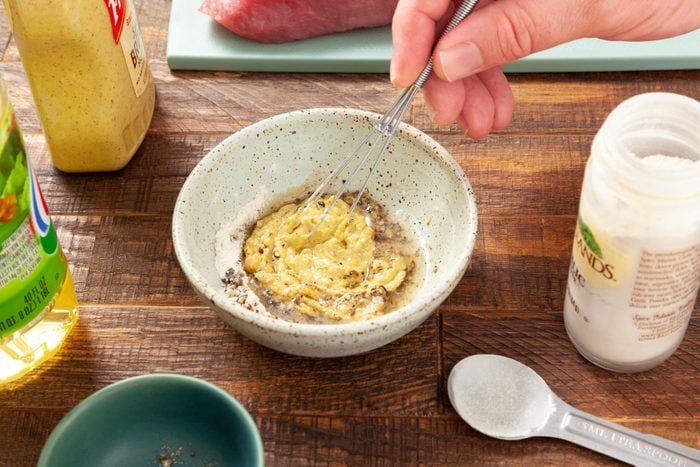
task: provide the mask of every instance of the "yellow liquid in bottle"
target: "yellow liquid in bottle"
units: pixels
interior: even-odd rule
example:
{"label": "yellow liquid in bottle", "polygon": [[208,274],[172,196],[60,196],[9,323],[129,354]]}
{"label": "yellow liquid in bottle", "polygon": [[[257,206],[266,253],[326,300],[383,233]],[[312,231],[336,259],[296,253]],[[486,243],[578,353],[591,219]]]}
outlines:
{"label": "yellow liquid in bottle", "polygon": [[31,323],[0,341],[0,385],[19,378],[54,355],[59,349],[71,329],[77,321],[78,311],[78,303],[71,275],[67,269],[64,282],[50,303]]}

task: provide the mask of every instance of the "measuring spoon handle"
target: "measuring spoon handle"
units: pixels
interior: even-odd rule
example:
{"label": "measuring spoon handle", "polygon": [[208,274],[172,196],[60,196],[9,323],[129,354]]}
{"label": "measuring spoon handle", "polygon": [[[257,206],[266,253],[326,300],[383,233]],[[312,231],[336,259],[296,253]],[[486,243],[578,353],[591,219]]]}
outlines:
{"label": "measuring spoon handle", "polygon": [[657,436],[643,434],[581,411],[556,398],[555,405],[555,411],[549,419],[542,433],[543,435],[560,438],[588,448],[625,462],[638,466],[666,466],[687,467],[700,466],[700,451]]}

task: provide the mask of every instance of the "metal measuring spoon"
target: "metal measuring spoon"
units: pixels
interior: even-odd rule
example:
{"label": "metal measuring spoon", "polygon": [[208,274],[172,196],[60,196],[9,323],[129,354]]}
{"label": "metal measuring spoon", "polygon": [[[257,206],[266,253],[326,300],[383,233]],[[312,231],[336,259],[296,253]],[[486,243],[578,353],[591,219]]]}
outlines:
{"label": "metal measuring spoon", "polygon": [[656,436],[643,434],[580,411],[565,403],[554,394],[543,379],[532,369],[512,359],[495,355],[474,355],[461,360],[451,371],[448,382],[449,399],[459,415],[474,429],[492,437],[508,440],[515,440],[538,436],[560,438],[635,465],[645,465],[700,466],[700,451]]}

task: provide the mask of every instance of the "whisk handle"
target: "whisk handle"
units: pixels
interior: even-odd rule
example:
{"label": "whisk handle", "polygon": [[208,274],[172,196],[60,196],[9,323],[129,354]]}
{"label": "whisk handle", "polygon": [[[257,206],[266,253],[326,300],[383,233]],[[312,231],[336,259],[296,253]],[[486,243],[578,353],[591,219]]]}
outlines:
{"label": "whisk handle", "polygon": [[[456,26],[472,12],[479,0],[463,0],[459,7],[456,10],[452,18],[439,37],[441,38]],[[415,86],[422,88],[432,71],[433,67],[432,57],[428,62],[414,83]]]}

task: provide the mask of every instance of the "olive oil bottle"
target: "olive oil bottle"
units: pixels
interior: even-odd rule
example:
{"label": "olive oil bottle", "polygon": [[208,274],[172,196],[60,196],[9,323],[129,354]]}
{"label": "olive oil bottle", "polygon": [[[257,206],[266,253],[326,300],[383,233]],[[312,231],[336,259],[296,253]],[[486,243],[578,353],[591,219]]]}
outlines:
{"label": "olive oil bottle", "polygon": [[78,304],[67,262],[59,244],[55,229],[49,216],[46,204],[25,151],[23,140],[3,83],[0,80],[0,385],[20,377],[55,354],[77,320]]}

